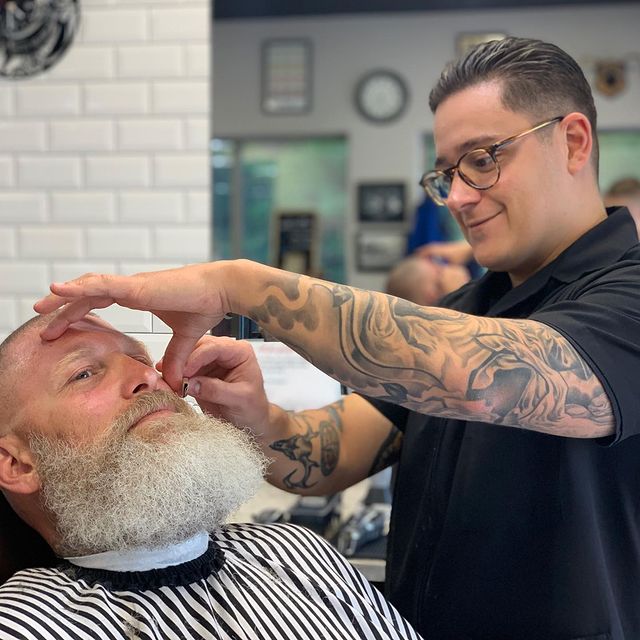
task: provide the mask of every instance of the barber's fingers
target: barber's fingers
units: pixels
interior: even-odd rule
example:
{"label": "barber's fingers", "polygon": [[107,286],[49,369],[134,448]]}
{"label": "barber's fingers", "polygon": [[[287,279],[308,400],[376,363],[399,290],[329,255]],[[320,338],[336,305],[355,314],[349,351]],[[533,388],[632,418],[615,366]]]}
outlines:
{"label": "barber's fingers", "polygon": [[[122,303],[126,306],[126,300],[134,300],[140,297],[138,289],[133,283],[135,276],[126,276],[103,274],[88,273],[69,281],[60,283],[54,283],[50,285],[51,294],[36,302],[34,308],[40,313],[48,313],[75,299],[93,297],[103,298],[107,297]],[[137,302],[144,302],[138,299]]]}
{"label": "barber's fingers", "polygon": [[[115,303],[112,297],[92,297],[82,298],[78,300],[62,300],[58,306],[63,306],[62,311],[54,317],[48,325],[41,331],[40,335],[43,340],[53,340],[61,336],[69,326],[69,325],[82,319],[93,309],[105,308]],[[49,308],[47,304],[39,305],[40,300],[33,308],[39,313],[50,313],[45,309]],[[48,300],[54,296],[49,296],[42,301]],[[54,307],[50,310],[53,310],[58,307]]]}
{"label": "barber's fingers", "polygon": [[167,346],[163,359],[162,372],[163,378],[172,389],[178,393],[182,393],[182,382],[184,375],[184,367],[198,339],[197,337],[181,335],[174,333]]}
{"label": "barber's fingers", "polygon": [[[210,376],[209,370],[217,370],[224,372],[231,370],[251,360],[255,360],[255,354],[252,347],[245,341],[240,341],[230,337],[220,336],[205,336],[199,339],[184,365],[183,376],[188,377],[196,375],[205,368]],[[162,372],[165,366],[166,355],[156,364],[156,368]]]}
{"label": "barber's fingers", "polygon": [[268,426],[270,410],[270,405],[264,392],[257,394],[252,384],[241,382],[228,382],[215,378],[196,376],[190,380],[188,395],[194,397],[204,412],[225,419],[234,424],[241,427],[248,427],[255,433],[263,432]]}
{"label": "barber's fingers", "polygon": [[255,358],[253,348],[245,341],[241,341],[230,338],[221,338],[205,337],[200,340],[191,354],[185,366],[184,376],[194,376],[202,369],[214,365],[224,370],[232,370]]}

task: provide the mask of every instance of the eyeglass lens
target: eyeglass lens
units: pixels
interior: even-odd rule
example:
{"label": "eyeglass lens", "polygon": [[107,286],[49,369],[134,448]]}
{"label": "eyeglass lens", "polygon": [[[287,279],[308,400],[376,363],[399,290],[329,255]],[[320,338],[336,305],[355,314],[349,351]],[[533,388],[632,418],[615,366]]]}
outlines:
{"label": "eyeglass lens", "polygon": [[[493,157],[486,150],[478,149],[465,154],[461,159],[457,169],[460,176],[466,183],[475,188],[484,189],[491,187],[496,183],[499,175],[499,169]],[[431,196],[442,202],[449,197],[452,181],[452,172],[448,173],[437,173],[428,177],[426,186]]]}

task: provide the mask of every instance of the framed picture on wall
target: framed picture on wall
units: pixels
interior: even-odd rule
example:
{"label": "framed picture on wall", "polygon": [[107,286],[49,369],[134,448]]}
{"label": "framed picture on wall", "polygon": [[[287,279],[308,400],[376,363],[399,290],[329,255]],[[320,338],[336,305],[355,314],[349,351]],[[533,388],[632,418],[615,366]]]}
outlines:
{"label": "framed picture on wall", "polygon": [[401,232],[371,231],[361,231],[356,236],[355,250],[357,268],[361,271],[378,271],[387,272],[406,256],[407,237],[405,233]]}
{"label": "framed picture on wall", "polygon": [[495,40],[500,40],[505,38],[507,34],[498,32],[472,32],[470,33],[461,33],[457,35],[455,47],[456,49],[456,56],[460,57],[462,56],[473,47],[479,44]]}
{"label": "framed picture on wall", "polygon": [[276,257],[275,264],[279,268],[296,273],[310,275],[315,273],[318,253],[318,224],[316,212],[307,211],[281,211],[275,215],[275,253]]}
{"label": "framed picture on wall", "polygon": [[311,108],[311,42],[306,39],[283,38],[266,40],[262,46],[261,99],[261,108],[264,113],[270,115],[288,115],[303,114],[309,112]]}
{"label": "framed picture on wall", "polygon": [[358,219],[361,222],[401,222],[405,220],[406,213],[405,196],[405,183],[362,183],[358,185],[357,201]]}

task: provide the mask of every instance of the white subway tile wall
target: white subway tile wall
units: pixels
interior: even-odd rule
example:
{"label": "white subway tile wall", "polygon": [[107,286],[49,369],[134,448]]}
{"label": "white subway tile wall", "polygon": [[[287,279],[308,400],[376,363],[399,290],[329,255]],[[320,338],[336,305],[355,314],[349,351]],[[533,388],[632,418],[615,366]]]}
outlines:
{"label": "white subway tile wall", "polygon": [[[0,340],[33,314],[32,303],[47,292],[50,281],[64,281],[88,272],[130,273],[169,268],[210,258],[211,215],[209,146],[210,80],[210,0],[83,0],[80,31],[69,52],[53,69],[28,81],[2,83],[0,103]],[[138,333],[167,332],[166,325],[141,312],[122,309],[102,312],[121,329]]]}

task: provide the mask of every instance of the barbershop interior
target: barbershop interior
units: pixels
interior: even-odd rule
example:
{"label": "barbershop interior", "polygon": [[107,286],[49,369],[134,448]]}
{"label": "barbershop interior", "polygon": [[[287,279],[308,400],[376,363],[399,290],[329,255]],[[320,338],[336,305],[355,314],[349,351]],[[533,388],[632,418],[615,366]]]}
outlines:
{"label": "barbershop interior", "polygon": [[[611,204],[635,207],[640,225],[640,2],[578,2],[557,0],[335,0],[300,2],[293,0],[7,0],[0,3],[0,342],[35,314],[33,304],[48,293],[51,282],[66,282],[89,272],[127,275],[213,261],[243,258],[350,287],[392,294],[427,306],[486,271],[470,257],[460,261],[441,257],[423,258],[430,271],[419,276],[398,267],[432,243],[464,244],[464,235],[445,205],[433,202],[421,184],[421,177],[441,163],[437,157],[428,95],[446,64],[479,44],[510,37],[535,38],[558,45],[578,62],[590,85],[598,115],[599,189]],[[307,433],[285,453],[299,462],[289,478],[290,492],[265,483],[228,520],[235,522],[302,524],[327,540],[375,587],[384,591],[388,530],[393,503],[394,469],[392,465],[347,489],[327,496],[297,495],[294,487],[306,486],[320,462],[302,451],[310,442]],[[267,398],[289,412],[321,408],[349,395],[353,389],[320,370],[246,316],[228,314],[210,333],[250,342],[262,370]],[[104,320],[145,344],[155,362],[161,359],[173,330],[153,313],[115,305],[94,311]],[[1,536],[12,550],[11,524]]]}

